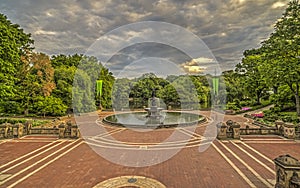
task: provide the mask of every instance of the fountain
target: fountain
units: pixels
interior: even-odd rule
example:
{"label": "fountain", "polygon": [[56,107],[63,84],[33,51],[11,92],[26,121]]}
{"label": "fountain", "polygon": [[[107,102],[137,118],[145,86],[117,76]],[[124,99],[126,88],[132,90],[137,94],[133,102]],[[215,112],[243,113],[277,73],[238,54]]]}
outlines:
{"label": "fountain", "polygon": [[186,112],[178,111],[164,111],[164,109],[160,107],[160,100],[155,95],[155,88],[152,91],[152,96],[149,100],[148,105],[149,107],[143,109],[147,112],[131,112],[117,113],[113,115],[108,116],[103,119],[103,122],[115,126],[127,127],[144,128],[167,128],[181,126],[197,125],[200,122],[205,122],[206,118],[198,114]]}
{"label": "fountain", "polygon": [[150,98],[149,106],[151,107],[147,108],[144,108],[144,110],[148,113],[146,117],[150,118],[151,120],[151,118],[158,119],[162,118],[162,115],[160,114],[163,109],[163,108],[158,107],[159,105],[159,100],[160,99],[156,98],[155,93],[155,89],[153,89],[152,94],[152,98]]}

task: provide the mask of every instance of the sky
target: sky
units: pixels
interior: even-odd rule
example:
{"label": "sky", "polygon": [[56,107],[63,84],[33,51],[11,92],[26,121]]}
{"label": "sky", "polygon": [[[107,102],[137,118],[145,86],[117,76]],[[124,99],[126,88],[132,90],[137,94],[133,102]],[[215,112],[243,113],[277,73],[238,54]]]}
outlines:
{"label": "sky", "polygon": [[[178,72],[185,71],[197,73],[206,70],[213,70],[208,68],[210,63],[218,64],[221,71],[232,69],[241,61],[244,50],[259,47],[260,42],[268,38],[277,19],[281,17],[289,0],[161,0],[157,1],[145,0],[48,0],[0,0],[0,13],[5,14],[12,22],[20,25],[27,33],[31,33],[35,43],[35,50],[49,55],[64,54],[88,54],[91,48],[101,45],[97,50],[102,52],[105,46],[113,46],[109,42],[131,41],[130,45],[124,47],[112,54],[108,61],[108,67],[115,70],[117,74],[124,74],[124,70],[132,70],[135,64],[140,68],[144,60],[144,72],[153,68],[161,72],[173,70]],[[171,35],[167,28],[162,32],[152,29],[152,33],[145,29],[135,25],[132,31],[126,30],[126,36],[123,29],[101,42],[100,38],[105,36],[109,33],[130,24],[139,23],[148,21],[168,23],[176,35]],[[197,58],[179,48],[189,42],[189,50],[195,50],[197,45],[206,52],[207,48],[211,53],[199,53]],[[158,40],[142,43],[147,36],[158,33]],[[186,33],[192,34],[199,38],[203,43],[190,40]],[[160,36],[166,43],[158,44]],[[176,32],[176,26],[185,33]],[[168,66],[158,66],[165,61]],[[179,69],[170,67],[176,64]],[[150,66],[151,61],[158,61]]]}

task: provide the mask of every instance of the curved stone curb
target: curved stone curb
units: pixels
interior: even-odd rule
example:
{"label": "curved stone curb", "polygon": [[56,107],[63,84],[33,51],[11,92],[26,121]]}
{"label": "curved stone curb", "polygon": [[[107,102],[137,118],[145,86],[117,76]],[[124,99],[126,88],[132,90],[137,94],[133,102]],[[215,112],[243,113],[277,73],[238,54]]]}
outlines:
{"label": "curved stone curb", "polygon": [[96,188],[117,188],[121,187],[130,186],[144,188],[166,188],[166,186],[154,179],[149,178],[141,176],[119,176],[121,177],[112,178],[104,181],[93,187]]}

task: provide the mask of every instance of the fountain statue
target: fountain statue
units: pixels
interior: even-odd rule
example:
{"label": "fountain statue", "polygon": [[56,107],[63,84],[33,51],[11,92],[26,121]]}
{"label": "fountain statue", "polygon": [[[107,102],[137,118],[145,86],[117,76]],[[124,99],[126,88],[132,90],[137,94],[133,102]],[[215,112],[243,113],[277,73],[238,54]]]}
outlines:
{"label": "fountain statue", "polygon": [[150,99],[149,106],[151,107],[145,108],[143,109],[148,112],[146,117],[150,118],[159,119],[163,116],[159,113],[164,109],[159,107],[159,100],[160,99],[156,98],[155,93],[155,89],[153,89],[152,92],[152,97]]}

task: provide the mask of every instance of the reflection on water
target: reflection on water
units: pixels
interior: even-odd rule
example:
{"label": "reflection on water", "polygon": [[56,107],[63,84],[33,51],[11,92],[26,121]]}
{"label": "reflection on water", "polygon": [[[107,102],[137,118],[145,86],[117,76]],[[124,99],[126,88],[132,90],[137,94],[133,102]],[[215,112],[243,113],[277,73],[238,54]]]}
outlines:
{"label": "reflection on water", "polygon": [[122,125],[132,125],[136,126],[151,125],[174,125],[198,123],[200,121],[204,119],[204,117],[200,115],[196,114],[189,113],[183,112],[162,112],[160,117],[154,118],[150,118],[146,117],[147,113],[145,112],[137,112],[133,113],[124,113],[116,114],[109,116],[108,116],[103,120],[111,124]]}

